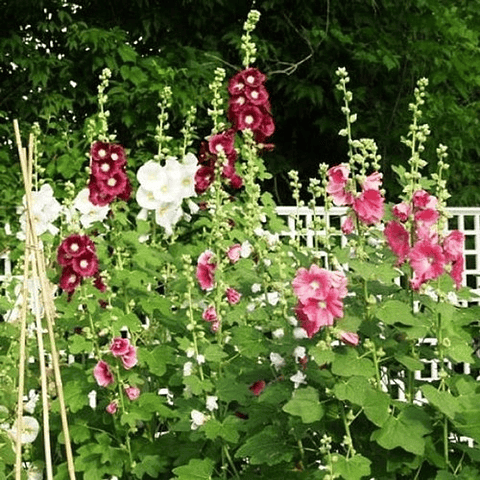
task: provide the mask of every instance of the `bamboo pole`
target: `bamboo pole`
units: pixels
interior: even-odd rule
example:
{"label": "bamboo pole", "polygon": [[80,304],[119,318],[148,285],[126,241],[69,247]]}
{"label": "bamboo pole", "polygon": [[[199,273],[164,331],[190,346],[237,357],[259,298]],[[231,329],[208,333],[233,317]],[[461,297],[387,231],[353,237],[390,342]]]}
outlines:
{"label": "bamboo pole", "polygon": [[[33,264],[34,278],[39,281],[44,311],[50,342],[51,355],[57,393],[64,436],[67,460],[67,464],[70,480],[75,480],[75,472],[65,404],[58,355],[53,327],[55,312],[51,288],[46,275],[45,261],[43,251],[40,247],[33,220],[31,196],[31,187],[33,156],[33,135],[29,136],[29,151],[28,160],[25,150],[22,145],[18,122],[14,119],[14,129],[21,163],[25,186],[27,202],[27,238],[27,244],[31,243],[34,255]],[[49,432],[48,417],[48,405],[46,375],[42,381],[42,402],[44,402],[44,430]],[[49,450],[45,452],[47,468],[47,476],[48,480],[52,478],[51,459],[48,467],[48,460],[51,456],[50,441],[45,438],[45,449]],[[39,308],[36,310],[37,328],[37,333],[39,340],[43,333]],[[44,364],[44,358],[43,337],[39,341],[40,365]],[[35,288],[35,297],[36,305],[39,305],[37,291]]]}

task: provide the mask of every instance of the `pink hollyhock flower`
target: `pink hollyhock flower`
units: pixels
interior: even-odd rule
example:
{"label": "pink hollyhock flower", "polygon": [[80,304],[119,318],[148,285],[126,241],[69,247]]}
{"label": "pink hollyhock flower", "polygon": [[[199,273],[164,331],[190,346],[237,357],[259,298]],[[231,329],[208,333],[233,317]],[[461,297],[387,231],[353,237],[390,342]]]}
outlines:
{"label": "pink hollyhock flower", "polygon": [[82,278],[80,275],[75,272],[71,266],[67,266],[63,268],[59,283],[60,288],[65,291],[69,293],[73,293],[76,288],[80,285]]}
{"label": "pink hollyhock flower", "polygon": [[359,337],[357,333],[350,332],[346,332],[342,331],[340,334],[340,340],[344,343],[351,346],[357,346],[359,343]]}
{"label": "pink hollyhock flower", "polygon": [[240,259],[241,255],[241,248],[242,248],[240,244],[237,244],[233,245],[228,249],[227,254],[228,257],[232,263],[235,263]]}
{"label": "pink hollyhock flower", "polygon": [[414,272],[414,277],[412,281],[412,286],[417,289],[428,280],[435,279],[443,273],[445,264],[445,258],[440,245],[432,243],[433,242],[423,240],[416,243],[409,253],[408,256],[411,266]]}
{"label": "pink hollyhock flower", "polygon": [[326,190],[333,198],[333,203],[338,206],[349,205],[353,202],[353,197],[352,193],[345,190],[350,172],[348,166],[344,165],[339,165],[328,169],[327,174],[329,179]]}
{"label": "pink hollyhock flower", "polygon": [[348,215],[344,220],[341,227],[342,232],[344,235],[348,235],[352,233],[355,229],[355,225],[352,216]]}
{"label": "pink hollyhock flower", "polygon": [[397,264],[401,266],[407,257],[410,250],[410,246],[409,241],[410,236],[408,232],[403,225],[395,221],[389,221],[386,226],[384,232],[388,244],[393,253],[399,258]]}
{"label": "pink hollyhock flower", "polygon": [[[343,317],[343,304],[341,300],[332,288],[324,300],[308,299],[301,307],[304,314],[307,316],[308,320],[314,324],[317,331],[324,326],[332,326],[334,322],[334,318],[339,318]],[[302,324],[303,328],[308,331]]]}
{"label": "pink hollyhock flower", "polygon": [[98,260],[96,255],[88,250],[85,250],[81,255],[72,259],[71,265],[74,271],[78,274],[85,278],[93,276],[98,272]]}
{"label": "pink hollyhock flower", "polygon": [[200,255],[197,265],[196,276],[202,290],[211,290],[214,286],[215,282],[214,273],[218,265],[212,261],[213,257],[213,252],[207,250]]}
{"label": "pink hollyhock flower", "polygon": [[366,178],[362,185],[362,189],[363,191],[372,190],[379,190],[380,187],[382,183],[382,174],[379,172],[375,172],[366,177]]}
{"label": "pink hollyhock flower", "polygon": [[367,225],[372,225],[379,222],[382,218],[384,214],[384,199],[378,190],[366,190],[361,193],[360,196],[355,199],[353,203],[353,208],[359,219],[363,223]]}
{"label": "pink hollyhock flower", "polygon": [[210,306],[206,308],[202,314],[202,318],[206,321],[209,322],[213,322],[217,321],[217,314],[214,306]]}
{"label": "pink hollyhock flower", "polygon": [[447,261],[457,260],[460,255],[463,255],[464,239],[465,237],[463,233],[457,230],[450,232],[443,242],[443,250],[446,260]]}
{"label": "pink hollyhock flower", "polygon": [[125,393],[127,396],[129,400],[133,401],[139,398],[140,394],[141,393],[139,388],[135,387],[126,387],[125,389]]}
{"label": "pink hollyhock flower", "polygon": [[226,295],[228,303],[231,305],[237,304],[240,300],[242,295],[236,290],[232,288],[228,288],[226,291]]}
{"label": "pink hollyhock flower", "polygon": [[257,87],[264,83],[266,79],[265,75],[255,68],[251,67],[239,72],[244,81],[246,86],[253,87]]}
{"label": "pink hollyhock flower", "polygon": [[216,155],[223,151],[227,156],[234,151],[234,144],[235,134],[234,130],[231,129],[224,132],[214,135],[209,139],[208,146],[211,153]]}
{"label": "pink hollyhock flower", "polygon": [[330,275],[328,271],[313,264],[308,271],[303,267],[297,270],[295,277],[292,283],[293,288],[296,295],[302,303],[304,303],[311,298],[319,300],[324,299],[327,297],[330,286]]}
{"label": "pink hollyhock flower", "polygon": [[263,115],[260,109],[256,106],[248,104],[238,112],[236,120],[236,125],[239,130],[243,130],[248,129],[253,130],[257,130],[261,124],[263,119]]}
{"label": "pink hollyhock flower", "polygon": [[106,408],[107,413],[112,414],[112,415],[116,413],[118,409],[118,404],[116,401],[112,401]]}
{"label": "pink hollyhock flower", "polygon": [[244,92],[247,99],[250,103],[254,105],[261,106],[265,105],[268,101],[269,96],[267,90],[261,84],[257,87],[249,87],[245,88]]}
{"label": "pink hollyhock flower", "polygon": [[249,388],[252,393],[256,396],[259,396],[265,388],[266,387],[266,383],[264,380],[261,380],[254,382]]}
{"label": "pink hollyhock flower", "polygon": [[110,346],[110,350],[112,354],[116,357],[121,357],[125,355],[129,352],[130,345],[129,338],[115,337],[112,341]]}
{"label": "pink hollyhock flower", "polygon": [[124,368],[128,370],[129,369],[135,366],[138,362],[136,349],[133,345],[129,345],[127,353],[121,356],[121,358]]}
{"label": "pink hollyhock flower", "polygon": [[213,333],[217,332],[220,326],[220,322],[216,320],[211,323],[211,330]]}
{"label": "pink hollyhock flower", "polygon": [[419,228],[426,227],[430,227],[434,225],[437,221],[439,217],[438,211],[433,209],[428,208],[417,212],[414,216],[414,220]]}
{"label": "pink hollyhock flower", "polygon": [[348,279],[344,273],[340,271],[330,271],[329,274],[330,276],[331,288],[335,290],[336,294],[341,298],[345,298],[348,293],[347,287],[348,283]]}
{"label": "pink hollyhock flower", "polygon": [[449,274],[454,281],[457,289],[459,289],[462,285],[463,276],[464,268],[464,257],[462,253],[461,253],[452,261],[450,270]]}
{"label": "pink hollyhock flower", "polygon": [[[300,322],[302,328],[307,334],[308,338],[312,338],[320,329],[321,325],[317,323],[313,320],[311,320],[304,310],[304,305],[299,302],[295,309],[295,313],[297,317]],[[333,317],[332,319],[332,325],[333,323]]]}
{"label": "pink hollyhock flower", "polygon": [[99,386],[106,387],[114,383],[114,377],[112,373],[108,364],[104,360],[100,360],[94,368],[93,373],[94,377],[97,382]]}
{"label": "pink hollyhock flower", "polygon": [[411,213],[411,207],[405,202],[401,202],[401,203],[394,206],[393,205],[392,211],[393,215],[398,218],[401,222],[406,222]]}
{"label": "pink hollyhock flower", "polygon": [[423,210],[424,209],[435,209],[437,205],[437,199],[433,196],[430,195],[427,191],[423,190],[419,190],[413,193],[412,200],[413,206],[417,209]]}

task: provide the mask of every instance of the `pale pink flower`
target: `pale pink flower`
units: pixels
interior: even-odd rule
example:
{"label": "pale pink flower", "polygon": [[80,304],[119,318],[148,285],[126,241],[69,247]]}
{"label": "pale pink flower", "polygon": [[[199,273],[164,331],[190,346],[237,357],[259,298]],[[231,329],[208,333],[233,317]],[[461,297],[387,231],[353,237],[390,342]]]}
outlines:
{"label": "pale pink flower", "polygon": [[351,215],[348,215],[343,222],[341,228],[342,232],[344,235],[348,235],[352,233],[355,229],[355,226],[354,221]]}
{"label": "pale pink flower", "polygon": [[329,179],[326,190],[333,198],[333,203],[338,206],[351,205],[353,201],[353,196],[351,192],[347,192],[345,188],[348,182],[349,170],[348,166],[342,164],[331,168],[327,172]]}
{"label": "pale pink flower", "polygon": [[411,250],[408,256],[412,268],[414,272],[414,277],[412,280],[412,285],[414,289],[418,289],[420,285],[431,279],[435,279],[443,273],[445,264],[445,258],[440,245],[425,240],[417,242]]}
{"label": "pale pink flower", "polygon": [[330,275],[328,271],[313,264],[309,270],[302,268],[298,269],[292,284],[295,294],[302,303],[311,298],[318,299],[325,299],[330,288]]}
{"label": "pale pink flower", "polygon": [[129,350],[130,344],[129,339],[120,337],[115,337],[112,341],[110,348],[111,353],[116,357],[120,357],[126,354]]}
{"label": "pale pink flower", "polygon": [[137,364],[138,361],[137,356],[136,347],[129,345],[128,351],[121,357],[122,362],[125,369],[129,369],[133,367]]}
{"label": "pale pink flower", "polygon": [[94,377],[96,380],[99,386],[106,387],[114,382],[114,377],[112,373],[108,364],[104,360],[100,360],[94,368],[93,373]]}
{"label": "pale pink flower", "polygon": [[357,333],[350,332],[346,332],[342,331],[340,334],[340,340],[344,343],[351,346],[357,346],[359,343],[359,337]]}
{"label": "pale pink flower", "polygon": [[197,279],[199,283],[202,290],[209,290],[213,288],[215,283],[214,273],[218,265],[212,261],[214,255],[212,251],[208,250],[201,254],[198,260],[197,268],[196,273]]}
{"label": "pale pink flower", "polygon": [[451,261],[457,259],[461,255],[463,255],[464,239],[465,238],[463,233],[457,230],[450,232],[448,236],[444,238],[443,245],[443,250],[445,257],[447,261]]}
{"label": "pale pink flower", "polygon": [[401,222],[406,222],[411,213],[411,209],[410,205],[405,202],[400,202],[402,203],[393,206],[392,211],[393,215],[398,218]]}
{"label": "pale pink flower", "polygon": [[382,183],[382,174],[379,172],[375,172],[366,177],[366,178],[362,185],[362,189],[363,191],[372,190],[379,190],[380,187]]}
{"label": "pale pink flower", "polygon": [[112,415],[116,413],[118,409],[118,404],[116,401],[112,401],[106,408],[106,410],[109,414],[113,414]]}
{"label": "pale pink flower", "polygon": [[384,232],[388,244],[393,253],[399,258],[397,264],[401,265],[406,259],[410,249],[409,240],[409,234],[403,225],[395,221],[389,221],[386,226]]}
{"label": "pale pink flower", "polygon": [[344,298],[347,296],[348,290],[347,291],[348,280],[345,274],[341,271],[329,271],[331,286],[335,291],[340,298]]}
{"label": "pale pink flower", "polygon": [[128,399],[132,401],[137,399],[140,395],[140,389],[137,387],[126,387],[125,389],[125,393],[128,398]]}
{"label": "pale pink flower", "polygon": [[430,195],[427,191],[423,190],[417,190],[412,197],[412,202],[414,207],[421,210],[426,209],[435,209],[437,205],[437,199],[433,196]]}
{"label": "pale pink flower", "polygon": [[240,244],[236,244],[234,245],[233,245],[228,249],[227,254],[228,257],[232,263],[235,263],[240,259],[241,255],[242,246]]}
{"label": "pale pink flower", "polygon": [[361,222],[367,225],[372,225],[379,222],[382,218],[384,214],[384,199],[378,190],[365,190],[353,201],[353,208],[358,217]]}
{"label": "pale pink flower", "polygon": [[226,291],[226,293],[227,299],[230,305],[232,305],[236,304],[240,301],[241,297],[241,295],[239,292],[232,288],[228,288]]}
{"label": "pale pink flower", "polygon": [[210,322],[215,322],[218,318],[215,307],[214,306],[210,306],[206,308],[202,314],[202,317],[205,321]]}

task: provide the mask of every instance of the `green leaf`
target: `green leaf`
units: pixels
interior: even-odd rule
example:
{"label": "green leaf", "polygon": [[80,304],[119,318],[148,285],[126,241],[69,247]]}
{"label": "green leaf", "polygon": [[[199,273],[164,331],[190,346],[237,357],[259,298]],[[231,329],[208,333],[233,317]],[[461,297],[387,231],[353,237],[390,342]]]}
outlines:
{"label": "green leaf", "polygon": [[418,318],[414,315],[411,312],[410,306],[405,303],[398,300],[390,300],[384,303],[383,303],[381,307],[377,310],[376,314],[377,318],[384,322],[386,324],[392,325],[396,323],[400,323],[413,326],[418,324],[419,322]]}
{"label": "green leaf", "polygon": [[222,423],[216,419],[213,418],[209,420],[204,424],[203,429],[207,438],[213,440],[218,437],[224,438],[226,440],[233,443],[237,443],[239,438],[239,434],[237,428],[239,419],[231,416],[226,418],[224,422]]}
{"label": "green leaf", "polygon": [[93,350],[93,342],[92,342],[81,335],[75,334],[69,338],[69,353],[74,355],[82,353],[91,353]]}
{"label": "green leaf", "polygon": [[249,326],[241,326],[232,328],[232,339],[231,343],[237,346],[241,354],[249,358],[256,358],[260,355],[268,353],[268,351],[265,345],[265,340],[263,334],[257,330]]}
{"label": "green leaf", "polygon": [[159,455],[147,455],[142,458],[141,462],[136,464],[132,471],[134,475],[138,478],[142,478],[146,474],[153,478],[157,478],[160,473],[165,471],[165,468],[167,464],[166,459]]}
{"label": "green leaf", "polygon": [[173,361],[173,357],[174,349],[167,345],[160,345],[149,351],[143,348],[138,350],[138,357],[140,362],[145,362],[148,367],[151,374],[161,377],[165,374],[167,369],[167,365]]}
{"label": "green leaf", "polygon": [[365,391],[365,398],[363,406],[365,414],[369,420],[378,426],[383,426],[389,416],[390,398],[388,394],[377,389],[371,387]]}
{"label": "green leaf", "polygon": [[216,363],[221,362],[224,358],[228,356],[228,355],[219,345],[215,344],[211,344],[205,349],[204,354],[206,360],[210,362],[214,362]]}
{"label": "green leaf", "polygon": [[394,356],[396,360],[405,366],[408,370],[413,371],[422,371],[425,367],[424,363],[417,359],[403,354],[395,354]]}
{"label": "green leaf", "polygon": [[337,461],[334,464],[334,474],[340,474],[341,478],[352,480],[360,480],[371,473],[370,467],[371,461],[359,454],[347,459],[346,457],[339,455],[334,454]]}
{"label": "green leaf", "polygon": [[366,392],[371,387],[366,378],[364,377],[353,376],[345,382],[340,382],[336,383],[333,389],[336,397],[340,400],[347,400],[352,403],[361,406],[365,405],[364,404]]}
{"label": "green leaf", "polygon": [[248,439],[237,451],[235,455],[236,458],[243,458],[248,457],[251,464],[256,465],[266,464],[270,466],[283,462],[290,462],[296,450],[286,444],[284,432],[276,429],[272,426],[267,426],[264,430]]}
{"label": "green leaf", "polygon": [[226,375],[218,380],[216,386],[219,399],[228,403],[232,401],[236,401],[240,403],[240,404],[244,402],[248,395],[252,395],[245,383],[239,382],[237,378],[230,375]]}
{"label": "green leaf", "polygon": [[305,388],[299,389],[293,392],[292,398],[288,403],[284,405],[283,410],[284,411],[292,415],[301,416],[303,423],[312,423],[321,419],[324,414],[324,410],[319,400],[318,391],[309,386]]}
{"label": "green leaf", "polygon": [[341,351],[335,352],[335,356],[332,365],[332,373],[341,376],[356,376],[373,377],[375,374],[375,369],[372,361],[367,358],[359,358],[356,350],[351,348],[345,348]]}
{"label": "green leaf", "polygon": [[178,480],[211,480],[214,467],[214,461],[208,458],[202,460],[196,459],[191,459],[187,465],[182,466],[174,468],[173,472]]}
{"label": "green leaf", "polygon": [[372,433],[371,439],[376,441],[379,445],[388,450],[400,447],[407,451],[417,455],[423,455],[425,448],[425,441],[423,437],[432,430],[429,417],[424,411],[414,406],[409,405],[402,411],[398,417],[390,416],[381,428]]}

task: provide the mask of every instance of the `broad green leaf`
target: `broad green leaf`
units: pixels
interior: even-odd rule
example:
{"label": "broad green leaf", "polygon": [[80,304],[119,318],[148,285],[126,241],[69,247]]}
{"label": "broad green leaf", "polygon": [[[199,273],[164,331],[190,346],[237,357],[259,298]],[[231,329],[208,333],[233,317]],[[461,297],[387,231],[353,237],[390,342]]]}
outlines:
{"label": "broad green leaf", "polygon": [[340,475],[342,479],[355,480],[360,480],[364,477],[370,475],[371,472],[370,467],[371,461],[359,454],[356,455],[348,459],[343,456],[334,454],[336,455],[336,461],[334,464],[334,473]]}
{"label": "broad green leaf", "polygon": [[216,386],[216,391],[220,400],[227,402],[236,401],[240,403],[244,402],[248,395],[252,395],[245,383],[239,382],[237,378],[233,376],[228,376],[226,375],[218,380]]}
{"label": "broad green leaf", "polygon": [[362,358],[358,357],[357,350],[352,348],[344,348],[343,351],[339,351],[335,352],[335,356],[332,363],[332,373],[341,376],[356,376],[373,377],[375,374],[375,370],[373,362],[367,358]]}
{"label": "broad green leaf", "polygon": [[92,342],[81,335],[75,334],[69,338],[69,353],[74,355],[82,353],[91,353],[93,350],[93,342]]}
{"label": "broad green leaf", "polygon": [[142,458],[142,460],[136,464],[132,471],[134,475],[138,478],[142,478],[146,474],[153,478],[157,478],[160,473],[165,471],[167,463],[166,459],[159,455],[147,455]]}
{"label": "broad green leaf", "polygon": [[212,345],[208,345],[204,352],[205,359],[210,362],[221,362],[224,358],[228,356],[220,346],[216,344],[210,344]]}
{"label": "broad green leaf", "polygon": [[283,462],[290,462],[296,452],[295,448],[290,446],[284,441],[285,437],[284,432],[279,431],[272,426],[267,426],[263,431],[251,437],[239,448],[235,454],[235,458],[249,458],[249,462],[254,465],[266,464],[271,466]]}
{"label": "broad green leaf", "polygon": [[167,345],[160,345],[149,351],[143,348],[138,350],[138,357],[140,362],[145,362],[149,369],[150,373],[159,377],[163,376],[166,372],[168,364],[173,361],[173,355],[174,349]]}
{"label": "broad green leaf", "polygon": [[353,376],[345,382],[340,381],[336,383],[333,389],[336,397],[340,400],[347,400],[352,403],[360,406],[364,406],[366,392],[371,387],[366,378],[364,377]]}
{"label": "broad green leaf", "polygon": [[371,387],[365,391],[364,412],[368,419],[376,425],[379,426],[383,426],[389,416],[390,398],[388,394],[372,387]]}
{"label": "broad green leaf", "polygon": [[334,357],[334,352],[330,349],[323,349],[319,347],[311,347],[308,351],[310,356],[319,366],[323,366],[327,364],[331,363]]}
{"label": "broad green leaf", "polygon": [[230,442],[234,443],[238,442],[239,434],[237,428],[238,423],[231,420],[240,420],[235,417],[227,417],[223,423],[213,418],[207,421],[203,426],[203,430],[207,438],[213,440],[218,437],[220,437]]}
{"label": "broad green leaf", "polygon": [[232,329],[232,344],[238,347],[240,353],[248,358],[256,358],[260,355],[268,353],[265,343],[265,340],[263,334],[257,330],[249,326],[240,326]]}
{"label": "broad green leaf", "polygon": [[403,354],[395,354],[394,356],[396,360],[406,367],[408,370],[413,371],[420,371],[424,369],[425,367],[424,363],[417,359]]}
{"label": "broad green leaf", "polygon": [[419,322],[418,318],[411,312],[410,306],[405,303],[398,300],[390,300],[384,303],[383,303],[381,307],[377,310],[376,314],[377,318],[384,322],[386,324],[392,325],[396,323],[400,323],[413,326],[418,324]]}
{"label": "broad green leaf", "polygon": [[178,480],[211,480],[214,467],[214,461],[209,458],[204,458],[203,460],[195,459],[191,459],[187,465],[182,466],[174,468],[173,472]]}
{"label": "broad green leaf", "polygon": [[324,410],[319,400],[318,391],[312,387],[308,386],[304,388],[293,391],[292,399],[285,405],[282,410],[292,415],[301,416],[303,423],[312,423],[321,419],[324,414]]}

